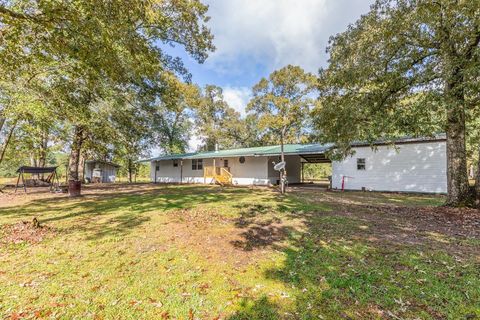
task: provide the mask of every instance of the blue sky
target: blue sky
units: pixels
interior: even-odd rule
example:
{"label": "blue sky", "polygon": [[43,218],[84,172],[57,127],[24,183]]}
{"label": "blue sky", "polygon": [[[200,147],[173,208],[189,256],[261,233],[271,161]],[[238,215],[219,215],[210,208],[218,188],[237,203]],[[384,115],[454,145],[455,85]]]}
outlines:
{"label": "blue sky", "polygon": [[199,64],[189,57],[179,47],[173,51],[183,59],[186,66],[192,74],[194,82],[200,85],[213,84],[221,86],[228,103],[237,110],[243,113],[250,96],[250,88],[263,77],[267,77],[271,72],[288,64],[299,65],[309,72],[317,73],[318,69],[326,64],[328,58],[325,51],[330,36],[345,30],[349,24],[354,22],[363,14],[367,12],[374,0],[203,0],[209,7],[208,14],[211,18],[208,24],[214,36],[214,43],[217,49],[212,53],[204,64]]}

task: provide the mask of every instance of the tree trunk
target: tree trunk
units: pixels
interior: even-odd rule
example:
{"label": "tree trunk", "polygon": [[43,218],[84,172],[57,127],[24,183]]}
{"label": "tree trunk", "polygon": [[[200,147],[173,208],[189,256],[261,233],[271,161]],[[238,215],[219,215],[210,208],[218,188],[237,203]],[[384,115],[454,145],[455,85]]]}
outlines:
{"label": "tree trunk", "polygon": [[70,196],[76,196],[80,195],[80,190],[77,189],[77,187],[80,188],[81,183],[79,180],[79,166],[81,149],[84,139],[83,128],[76,126],[74,129],[74,133],[69,160],[69,169],[68,173],[69,187],[69,192]]}
{"label": "tree trunk", "polygon": [[447,128],[446,132],[447,136],[447,183],[448,195],[446,204],[450,206],[465,206],[470,204],[470,197],[467,167],[466,152],[466,141],[465,137],[466,129],[463,91],[458,84],[450,83],[447,86],[448,105],[447,110]]}
{"label": "tree trunk", "polygon": [[[15,121],[12,126],[6,138],[4,144],[3,142],[2,150],[0,154],[0,164],[1,164],[4,158],[8,145],[11,140],[11,138],[16,127],[17,121]],[[2,125],[3,127],[3,122]],[[1,118],[0,120],[1,122]]]}
{"label": "tree trunk", "polygon": [[[46,166],[48,147],[48,129],[44,130],[42,130],[42,134],[38,159],[38,164],[37,162],[38,167],[44,167]],[[44,173],[40,174],[39,178],[43,180],[44,178]]]}
{"label": "tree trunk", "polygon": [[132,163],[131,159],[128,159],[128,175],[129,183],[132,183]]}
{"label": "tree trunk", "polygon": [[47,132],[46,130],[42,132],[42,136],[41,141],[39,153],[38,166],[41,167],[45,167],[47,158],[48,138],[48,130]]}
{"label": "tree trunk", "polygon": [[79,174],[78,180],[82,182],[83,183],[85,182],[84,178],[85,168],[85,157],[84,153],[81,152],[80,155],[79,163],[78,176]]}
{"label": "tree trunk", "polygon": [[3,126],[6,120],[6,118],[5,118],[0,115],[0,132],[3,128]]}
{"label": "tree trunk", "polygon": [[475,189],[476,199],[475,203],[478,208],[480,208],[480,144],[479,142],[478,149],[478,155],[477,166],[475,184]]}

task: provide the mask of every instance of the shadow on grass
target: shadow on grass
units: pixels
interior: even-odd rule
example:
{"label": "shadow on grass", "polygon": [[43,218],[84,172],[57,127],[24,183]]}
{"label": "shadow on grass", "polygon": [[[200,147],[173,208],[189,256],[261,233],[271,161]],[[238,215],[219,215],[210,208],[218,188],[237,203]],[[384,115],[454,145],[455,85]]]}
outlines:
{"label": "shadow on grass", "polygon": [[306,208],[305,203],[292,198],[279,195],[272,196],[272,203],[256,203],[244,205],[237,205],[233,206],[239,211],[239,217],[234,220],[234,225],[243,232],[239,233],[242,239],[230,242],[236,248],[249,251],[259,248],[270,247],[276,249],[281,249],[285,241],[289,238],[291,234],[298,232],[297,228],[285,223],[289,220],[298,220],[302,218],[296,212],[303,212]]}
{"label": "shadow on grass", "polygon": [[[255,203],[233,205],[234,209],[239,211],[239,217],[232,222],[240,230],[242,239],[232,243],[237,249],[251,250],[268,246],[283,251],[283,264],[266,271],[263,277],[282,283],[290,290],[291,308],[272,302],[266,297],[244,299],[240,302],[238,311],[230,319],[325,319],[347,318],[354,319],[399,318],[451,319],[464,318],[474,319],[479,312],[476,302],[480,300],[480,270],[477,263],[459,260],[429,243],[405,243],[400,239],[388,239],[386,235],[400,233],[405,226],[403,220],[396,220],[397,216],[375,211],[371,206],[355,204],[346,205],[335,200],[333,194],[325,201],[312,203],[295,194],[284,197],[276,194],[271,194]],[[150,221],[152,214],[168,214],[168,210],[187,209],[197,205],[239,201],[255,191],[233,188],[211,188],[204,186],[187,186],[123,192],[87,196],[81,200],[61,198],[64,203],[58,204],[59,199],[37,200],[21,207],[0,209],[0,217],[15,219],[40,215],[41,222],[60,222],[72,220],[68,225],[78,229],[89,239],[99,239],[112,235],[123,235]],[[290,220],[303,221],[302,229],[282,224]]]}
{"label": "shadow on grass", "polygon": [[428,243],[414,245],[388,241],[371,241],[371,230],[364,229],[365,221],[353,217],[333,215],[329,213],[312,211],[301,213],[306,225],[305,230],[288,239],[289,245],[283,249],[285,260],[281,266],[272,268],[264,273],[265,278],[281,282],[288,288],[292,288],[292,308],[276,304],[265,298],[246,300],[241,302],[240,309],[232,319],[377,319],[383,318],[460,319],[476,319],[480,316],[478,306],[475,301],[480,301],[480,270],[474,260],[460,260]]}
{"label": "shadow on grass", "polygon": [[209,204],[222,202],[228,200],[234,201],[248,193],[249,189],[224,189],[201,186],[178,186],[141,190],[131,190],[112,193],[89,195],[76,199],[64,198],[55,198],[35,200],[27,204],[16,207],[0,208],[0,218],[19,219],[28,220],[37,216],[42,223],[53,224],[57,226],[60,221],[69,221],[68,232],[80,231],[85,233],[87,239],[96,239],[111,235],[120,235],[129,233],[135,228],[149,221],[151,213],[166,214],[171,210],[188,209],[200,204]]}
{"label": "shadow on grass", "polygon": [[249,299],[244,299],[240,302],[239,309],[236,313],[226,319],[230,320],[267,320],[280,319],[280,316],[278,312],[278,306],[270,302],[267,297],[262,297],[259,299],[254,301]]}

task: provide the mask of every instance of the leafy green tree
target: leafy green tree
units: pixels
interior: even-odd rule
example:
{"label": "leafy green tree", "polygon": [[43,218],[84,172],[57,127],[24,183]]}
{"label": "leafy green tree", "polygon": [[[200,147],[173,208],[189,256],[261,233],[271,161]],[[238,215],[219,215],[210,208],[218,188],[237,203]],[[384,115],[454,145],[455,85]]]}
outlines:
{"label": "leafy green tree", "polygon": [[199,98],[199,91],[196,86],[182,82],[174,76],[170,76],[168,83],[167,93],[162,95],[162,99],[156,99],[153,103],[153,129],[155,140],[158,145],[166,154],[179,153],[184,153],[188,145],[193,125],[192,121],[193,113],[193,109]]}
{"label": "leafy green tree", "polygon": [[[137,162],[140,158],[148,156],[150,148],[153,143],[154,134],[151,129],[152,119],[147,106],[129,105],[122,108],[115,108],[112,112],[112,119],[114,130],[113,150],[112,155],[113,160],[119,159],[119,163],[127,169],[128,177],[128,182],[133,183],[132,176],[136,173],[139,166]],[[118,103],[125,103],[121,99]]]}
{"label": "leafy green tree", "polygon": [[246,115],[244,118],[237,116],[230,121],[226,127],[226,133],[230,138],[232,140],[231,147],[242,148],[262,146],[265,145],[261,138],[260,131],[257,125],[257,120],[255,115]]}
{"label": "leafy green tree", "polygon": [[171,71],[188,78],[188,74],[180,59],[168,55],[163,49],[165,45],[180,45],[199,62],[203,62],[213,49],[211,32],[205,27],[207,6],[196,0],[163,1],[157,0],[146,2],[132,0],[103,2],[69,2],[26,0],[0,2],[0,24],[2,28],[0,39],[0,70],[5,81],[19,82],[20,86],[51,107],[60,122],[68,122],[73,127],[70,145],[69,180],[78,180],[80,157],[83,144],[92,133],[92,126],[96,121],[96,115],[106,92],[113,90],[119,93],[133,86],[141,86],[149,83],[163,73]]}
{"label": "leafy green tree", "polygon": [[202,149],[213,151],[217,145],[220,148],[229,148],[239,146],[238,135],[238,130],[243,130],[240,114],[231,107],[228,104],[224,99],[222,88],[212,85],[207,85],[204,89],[202,94],[195,108],[195,123],[198,134],[202,140],[203,144]]}
{"label": "leafy green tree", "polygon": [[359,139],[371,142],[377,139],[391,139],[403,135],[430,135],[443,130],[447,135],[448,198],[447,203],[451,205],[465,205],[469,202],[466,157],[466,114],[478,107],[480,54],[480,7],[476,1],[424,0],[377,0],[370,11],[344,32],[332,37],[327,51],[330,55],[329,66],[320,72],[321,96],[315,115],[317,127],[322,133],[325,140],[337,142],[338,150],[344,155],[349,153],[350,142]]}
{"label": "leafy green tree", "polygon": [[[263,137],[274,143],[280,143],[281,147],[281,162],[285,161],[284,154],[284,144],[288,143],[301,142],[305,132],[305,125],[314,102],[313,94],[315,90],[316,78],[311,74],[305,72],[301,67],[289,65],[281,69],[273,72],[268,79],[262,78],[260,82],[253,87],[253,96],[247,107],[247,112],[256,116],[258,123],[258,127],[263,133]],[[281,192],[285,192],[284,180],[281,176]],[[282,170],[281,175],[285,173]]]}

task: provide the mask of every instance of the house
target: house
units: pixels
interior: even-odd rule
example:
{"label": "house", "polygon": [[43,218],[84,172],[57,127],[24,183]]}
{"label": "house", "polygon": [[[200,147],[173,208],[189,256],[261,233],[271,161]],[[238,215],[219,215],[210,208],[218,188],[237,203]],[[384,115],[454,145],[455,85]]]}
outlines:
{"label": "house", "polygon": [[[333,189],[382,191],[437,193],[447,193],[446,156],[446,141],[445,134],[430,138],[406,138],[395,141],[395,147],[388,143],[379,141],[373,144],[359,143],[351,144],[354,154],[340,161],[333,161],[328,158],[328,152],[334,148],[334,144],[289,144],[284,146],[287,178],[289,184],[302,183],[303,163],[332,163],[332,178],[331,185]],[[214,183],[238,185],[275,185],[279,183],[279,172],[274,169],[274,164],[280,162],[280,146],[259,147],[192,153],[167,155],[147,160],[151,162],[151,181],[159,183],[200,183],[209,184]]]}
{"label": "house", "polygon": [[116,178],[117,171],[120,166],[116,164],[109,162],[98,160],[86,160],[84,167],[84,178],[87,182],[96,183],[111,183],[115,182]]}

